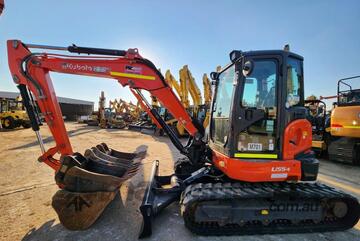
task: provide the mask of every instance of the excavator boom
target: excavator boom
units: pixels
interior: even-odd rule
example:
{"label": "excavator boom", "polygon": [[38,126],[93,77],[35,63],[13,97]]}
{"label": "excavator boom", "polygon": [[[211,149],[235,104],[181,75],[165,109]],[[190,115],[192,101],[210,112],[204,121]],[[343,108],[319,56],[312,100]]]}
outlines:
{"label": "excavator boom", "polygon": [[[56,170],[60,168],[60,162],[52,156],[58,152],[62,155],[72,155],[73,151],[66,131],[61,112],[49,73],[54,72],[70,74],[94,76],[114,79],[123,86],[128,86],[137,93],[136,97],[143,96],[138,90],[144,90],[149,91],[151,95],[156,96],[159,101],[177,118],[191,135],[201,139],[200,133],[194,125],[191,118],[178,99],[155,66],[148,60],[141,57],[137,49],[121,50],[115,50],[79,47],[75,46],[65,47],[44,46],[29,44],[25,44],[18,40],[11,40],[7,41],[8,51],[9,65],[14,82],[18,85],[21,93],[26,93],[28,89],[32,92],[56,142],[56,146],[47,150],[43,146],[41,138],[38,132],[39,129],[36,116],[29,114],[33,124],[33,130],[37,132],[40,144],[42,147],[43,154],[39,159],[47,164]],[[69,56],[46,53],[39,54],[30,52],[30,48],[61,50],[81,54],[90,54],[111,56],[113,57],[94,56]],[[175,145],[184,152],[182,145],[175,137],[171,139],[177,143]],[[28,113],[34,113],[33,108],[29,105]],[[147,101],[142,97],[143,103]],[[151,109],[150,104],[147,108]]]}
{"label": "excavator boom", "polygon": [[[201,157],[200,153],[204,149],[196,147],[205,145],[201,140],[203,134],[198,131],[191,118],[156,67],[149,60],[142,58],[136,49],[120,50],[92,48],[72,46],[68,47],[62,47],[25,44],[18,40],[11,40],[7,41],[9,67],[14,81],[19,89],[33,129],[39,142],[42,153],[38,160],[45,163],[55,170],[55,181],[61,189],[53,196],[52,206],[57,213],[62,224],[70,230],[80,230],[85,229],[92,225],[115,196],[123,182],[135,175],[140,167],[140,161],[145,155],[145,151],[140,147],[133,153],[122,152],[109,148],[104,142],[86,150],[84,155],[74,152],[68,137],[60,108],[50,76],[50,72],[93,76],[113,79],[123,86],[129,86],[131,91],[149,113],[155,121],[166,133],[180,152],[192,159],[194,151],[188,149],[198,150],[197,158]],[[194,138],[187,146],[183,146],[173,131],[164,121],[154,107],[150,105],[140,91],[146,90],[163,104],[182,124]],[[39,131],[40,118],[36,110],[33,98],[35,99],[54,138],[55,146],[46,149]],[[92,55],[98,56],[74,56],[45,53],[31,53],[32,48],[49,50],[66,51],[72,53]],[[75,203],[85,203],[86,207],[78,209]],[[56,153],[60,153],[60,158],[55,157]],[[106,102],[103,97],[102,106]]]}

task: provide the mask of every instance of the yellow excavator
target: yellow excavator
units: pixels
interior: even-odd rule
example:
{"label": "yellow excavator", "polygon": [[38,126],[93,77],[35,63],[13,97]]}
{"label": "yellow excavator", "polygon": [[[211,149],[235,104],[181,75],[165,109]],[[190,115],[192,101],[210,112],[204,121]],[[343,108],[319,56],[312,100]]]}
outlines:
{"label": "yellow excavator", "polygon": [[212,97],[212,92],[211,83],[206,73],[203,76],[203,82],[204,100],[204,104],[203,104],[205,111],[205,118],[203,122],[204,129],[205,128],[207,128],[210,122],[210,109]]}
{"label": "yellow excavator", "polygon": [[[346,162],[351,162],[356,165],[360,165],[360,88],[353,88],[353,84],[360,80],[360,75],[341,79],[338,81],[337,94],[337,101],[334,108],[331,112],[330,122],[328,128],[329,134],[325,140],[327,146],[329,158],[330,160],[334,160]],[[358,82],[356,86],[360,86]]]}
{"label": "yellow excavator", "polygon": [[[193,118],[198,119],[200,123],[202,123],[205,129],[209,124],[209,116],[210,118],[209,110],[212,96],[211,85],[210,81],[206,74],[203,75],[204,103],[202,101],[202,95],[199,88],[196,83],[187,65],[184,65],[179,71],[179,83],[171,73],[170,70],[166,70],[165,79],[167,83],[177,94],[181,102],[185,108],[190,114]],[[186,136],[187,134],[185,129],[175,118],[170,118],[166,123],[172,127],[175,131],[178,136]],[[190,104],[189,95],[190,94],[192,101],[192,105]]]}
{"label": "yellow excavator", "polygon": [[[139,131],[145,134],[153,134],[157,135],[162,136],[164,133],[160,125],[151,113],[149,108],[141,102],[140,96],[136,94],[136,92],[132,90],[133,93],[138,100],[137,105],[135,105],[130,102],[129,105],[129,112],[134,118],[133,122],[128,124],[128,129],[131,130]],[[168,121],[171,117],[166,109],[162,106],[160,104],[156,96],[150,95],[151,103],[151,107],[157,111],[163,119]]]}
{"label": "yellow excavator", "polygon": [[199,110],[202,103],[202,98],[200,90],[197,85],[187,65],[184,65],[182,69],[180,71],[180,80],[183,86],[186,86],[184,90],[183,91],[189,93],[191,97],[192,101],[192,105],[190,105],[187,107],[192,117],[198,119]]}
{"label": "yellow excavator", "polygon": [[31,126],[29,118],[26,112],[23,107],[22,102],[21,96],[17,96],[15,100],[10,100],[6,99],[0,100],[0,126],[5,129],[14,129],[19,127],[30,128]]}
{"label": "yellow excavator", "polygon": [[[190,106],[188,101],[187,96],[188,91],[186,90],[186,86],[183,86],[183,84],[179,83],[171,73],[168,69],[165,74],[165,80],[168,84],[177,94],[181,102],[186,109]],[[168,118],[171,119],[167,121],[167,124],[172,127],[175,132],[180,138],[180,136],[184,136],[188,135],[183,125],[174,118]],[[181,72],[181,71],[182,70],[178,71]]]}
{"label": "yellow excavator", "polygon": [[110,101],[109,103],[109,107],[105,107],[105,102],[106,100],[104,92],[102,90],[99,99],[98,111],[93,111],[91,115],[90,114],[89,119],[87,122],[88,125],[93,126],[98,126],[105,129],[108,128],[122,129],[126,127],[125,121],[123,120],[122,116],[117,114],[118,113],[114,110],[118,107],[118,103],[115,99],[115,101]]}
{"label": "yellow excavator", "polygon": [[132,104],[130,100],[130,104],[129,102],[131,108],[130,109],[130,114],[134,120],[138,120],[139,119],[142,112],[142,110],[139,100],[136,105]]}
{"label": "yellow excavator", "polygon": [[[193,118],[197,119],[203,126],[205,129],[209,124],[209,112],[211,100],[212,96],[211,83],[209,79],[205,73],[203,76],[204,100],[204,103],[202,97],[200,90],[187,65],[186,65],[179,71],[180,77],[180,83],[182,88],[184,99],[185,106]],[[188,94],[190,94],[192,101],[192,105],[190,105]]]}

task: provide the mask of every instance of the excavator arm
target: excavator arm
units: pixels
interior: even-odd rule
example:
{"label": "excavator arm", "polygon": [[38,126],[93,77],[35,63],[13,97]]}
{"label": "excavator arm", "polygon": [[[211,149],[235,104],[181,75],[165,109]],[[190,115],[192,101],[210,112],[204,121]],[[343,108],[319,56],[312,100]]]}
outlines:
{"label": "excavator arm", "polygon": [[211,83],[209,79],[205,73],[203,76],[203,80],[204,96],[204,103],[205,105],[210,107],[211,103],[212,95]]}
{"label": "excavator arm", "polygon": [[175,78],[171,73],[170,70],[167,70],[165,76],[165,78],[169,86],[174,88],[176,91],[181,101],[183,102],[183,95],[182,90],[180,85]]}
{"label": "excavator arm", "polygon": [[197,85],[187,65],[186,64],[183,68],[183,77],[187,84],[187,88],[190,94],[193,101],[194,109],[197,109],[202,103],[202,98],[200,90]]}
{"label": "excavator arm", "polygon": [[[49,72],[55,72],[69,74],[93,76],[113,79],[123,86],[129,86],[137,99],[140,97],[141,101],[150,111],[152,115],[168,135],[176,147],[184,154],[188,153],[186,149],[181,143],[173,132],[161,118],[154,108],[149,104],[142,94],[140,90],[145,90],[149,92],[151,96],[155,96],[186,129],[195,140],[199,141],[203,134],[199,132],[188,113],[167,83],[162,75],[151,61],[141,57],[137,49],[119,50],[78,47],[77,46],[63,47],[59,47],[25,44],[18,40],[9,40],[7,43],[9,67],[14,81],[17,84],[32,122],[32,128],[36,133],[43,153],[38,159],[44,162],[57,171],[60,167],[60,161],[54,158],[55,153],[60,153],[60,155],[70,155],[74,153],[68,137],[52,81]],[[49,128],[54,138],[56,145],[46,151],[39,132],[38,119],[34,110],[34,102],[30,100],[34,96]],[[97,55],[95,56],[74,56],[46,53],[34,53],[30,51],[31,48],[63,51],[80,54]]]}

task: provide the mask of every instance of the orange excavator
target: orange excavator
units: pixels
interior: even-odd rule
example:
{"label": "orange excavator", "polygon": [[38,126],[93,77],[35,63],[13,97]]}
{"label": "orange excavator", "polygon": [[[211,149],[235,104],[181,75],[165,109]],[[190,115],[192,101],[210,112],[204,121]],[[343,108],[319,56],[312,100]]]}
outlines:
{"label": "orange excavator", "polygon": [[[200,235],[220,235],[338,231],[353,227],[359,221],[360,205],[356,198],[326,185],[313,182],[317,179],[319,163],[311,150],[312,140],[311,124],[306,120],[306,110],[304,106],[303,58],[287,49],[281,50],[255,51],[243,52],[236,49],[230,53],[230,63],[211,75],[214,92],[211,105],[211,114],[208,138],[204,138],[204,129],[196,119],[192,119],[154,64],[140,55],[137,49],[122,50],[104,49],[73,46],[62,47],[26,44],[18,40],[9,40],[7,44],[9,65],[12,77],[20,91],[43,153],[38,159],[56,170],[55,179],[63,194],[60,200],[52,200],[55,210],[62,208],[62,224],[72,217],[74,229],[78,228],[77,224],[88,217],[99,216],[104,207],[95,203],[100,202],[106,203],[111,196],[108,192],[118,188],[120,182],[135,175],[140,163],[132,159],[139,154],[122,154],[102,144],[84,154],[74,152],[69,140],[49,72],[95,76],[113,79],[123,86],[129,86],[146,107],[184,157],[176,161],[173,175],[159,176],[159,161],[154,161],[149,184],[146,189],[140,209],[143,219],[140,237],[151,236],[153,218],[171,203],[179,200],[185,225],[191,231]],[[189,134],[189,141],[184,145],[157,112],[144,97],[140,90],[149,91],[186,129]],[[46,150],[40,135],[38,121],[29,90],[37,101],[56,143],[54,147]],[[29,49],[55,50],[79,54],[75,56],[33,52]],[[65,213],[72,207],[71,216]],[[55,153],[60,153],[60,159],[56,158]]]}

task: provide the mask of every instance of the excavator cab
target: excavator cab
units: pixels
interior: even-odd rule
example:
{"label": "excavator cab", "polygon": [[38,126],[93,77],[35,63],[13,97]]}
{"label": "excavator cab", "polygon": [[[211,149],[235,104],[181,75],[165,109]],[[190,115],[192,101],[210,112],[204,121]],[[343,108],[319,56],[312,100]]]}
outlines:
{"label": "excavator cab", "polygon": [[[360,89],[354,89],[352,85],[354,83],[352,82],[357,83],[358,82],[355,82],[360,80],[360,76],[356,76],[348,78],[342,79],[338,81],[338,98],[337,105],[340,106],[353,106],[360,105]],[[356,80],[356,81],[353,80],[357,79]]]}
{"label": "excavator cab", "polygon": [[[210,147],[216,152],[233,159],[240,159],[244,161],[269,160],[280,160],[289,159],[285,149],[284,141],[285,137],[284,132],[289,123],[298,120],[304,122],[306,117],[306,110],[304,106],[303,57],[285,50],[276,50],[274,51],[254,51],[248,52],[234,51],[230,53],[231,63],[218,72],[211,74],[215,88],[214,98],[212,106],[212,116],[210,126]],[[315,180],[318,169],[318,161],[314,159],[306,163],[308,175],[303,175],[303,180],[307,176]],[[301,149],[304,144],[299,142],[295,144]],[[312,135],[303,130],[303,135]],[[218,163],[221,168],[223,163]],[[237,179],[243,179],[240,175]]]}

